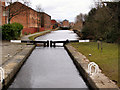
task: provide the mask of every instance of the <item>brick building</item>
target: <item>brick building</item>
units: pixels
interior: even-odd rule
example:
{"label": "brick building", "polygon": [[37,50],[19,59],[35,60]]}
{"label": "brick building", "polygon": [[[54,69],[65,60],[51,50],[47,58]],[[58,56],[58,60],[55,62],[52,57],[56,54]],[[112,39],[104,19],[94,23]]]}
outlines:
{"label": "brick building", "polygon": [[0,0],[0,27],[2,24],[2,2]]}
{"label": "brick building", "polygon": [[[21,24],[25,27],[24,28],[22,31],[23,34],[28,33],[26,34],[30,33],[34,33],[38,31],[41,31],[50,29],[51,21],[51,16],[47,15],[49,14],[43,13],[45,12],[40,13],[25,5],[19,2],[16,2],[11,5],[3,8],[3,18],[2,22],[3,21],[2,25],[8,23],[7,20],[8,22],[8,14],[6,14],[10,7],[11,9],[11,15],[17,14],[10,20],[10,23],[12,23],[16,22]],[[12,13],[12,12],[16,12],[17,13]]]}
{"label": "brick building", "polygon": [[45,13],[46,12],[41,12],[41,28],[45,28],[43,29],[47,30],[51,29],[51,16]]}
{"label": "brick building", "polygon": [[51,21],[51,25],[53,25],[57,23],[57,21],[53,19]]}
{"label": "brick building", "polygon": [[54,20],[51,20],[51,24],[52,28],[53,29],[57,28],[59,25],[59,24],[56,20],[52,19]]}
{"label": "brick building", "polygon": [[3,14],[5,3],[6,2],[1,2],[0,0],[0,26],[3,25],[3,21],[5,18],[4,19]]}
{"label": "brick building", "polygon": [[58,22],[58,27],[61,27],[61,23]]}
{"label": "brick building", "polygon": [[69,21],[65,19],[62,23],[62,27],[69,27]]}

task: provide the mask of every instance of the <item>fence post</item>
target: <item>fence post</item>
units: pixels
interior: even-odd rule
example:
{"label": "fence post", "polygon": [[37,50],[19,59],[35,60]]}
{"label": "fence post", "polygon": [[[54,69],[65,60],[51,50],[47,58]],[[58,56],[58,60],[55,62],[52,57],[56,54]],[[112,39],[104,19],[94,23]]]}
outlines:
{"label": "fence post", "polygon": [[55,43],[56,45],[55,41],[53,44],[54,44],[54,48],[56,46]]}
{"label": "fence post", "polygon": [[49,40],[47,40],[47,47],[49,47]]}
{"label": "fence post", "polygon": [[52,47],[52,41],[50,41],[50,47]]}

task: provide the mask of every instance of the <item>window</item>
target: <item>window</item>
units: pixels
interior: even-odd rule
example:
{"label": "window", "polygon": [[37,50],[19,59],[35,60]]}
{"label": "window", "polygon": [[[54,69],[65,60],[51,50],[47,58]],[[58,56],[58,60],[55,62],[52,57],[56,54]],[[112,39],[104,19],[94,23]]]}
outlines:
{"label": "window", "polygon": [[3,11],[3,16],[8,16],[8,11]]}

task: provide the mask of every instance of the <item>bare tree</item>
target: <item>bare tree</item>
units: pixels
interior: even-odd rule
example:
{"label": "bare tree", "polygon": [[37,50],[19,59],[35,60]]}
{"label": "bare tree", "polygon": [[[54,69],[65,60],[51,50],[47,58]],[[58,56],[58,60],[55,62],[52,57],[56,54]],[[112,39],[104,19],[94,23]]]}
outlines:
{"label": "bare tree", "polygon": [[84,21],[84,17],[85,15],[81,13],[80,14],[76,16],[76,18],[75,22],[83,22]]}
{"label": "bare tree", "polygon": [[21,14],[20,13],[25,11],[26,9],[27,11],[27,7],[24,5],[30,5],[28,4],[30,3],[25,0],[23,0],[24,4],[17,4],[19,5],[14,4],[19,1],[18,0],[15,2],[13,0],[9,0],[7,3],[8,6],[5,6],[5,13],[7,16],[7,22],[10,23],[11,19],[17,15]]}
{"label": "bare tree", "polygon": [[83,26],[83,22],[85,21],[85,14],[80,13],[80,14],[76,16],[75,20],[75,24],[73,28],[79,30],[81,30]]}
{"label": "bare tree", "polygon": [[37,29],[38,33],[41,26],[41,11],[42,13],[41,5],[37,5],[36,7],[37,15],[37,23],[38,31]]}

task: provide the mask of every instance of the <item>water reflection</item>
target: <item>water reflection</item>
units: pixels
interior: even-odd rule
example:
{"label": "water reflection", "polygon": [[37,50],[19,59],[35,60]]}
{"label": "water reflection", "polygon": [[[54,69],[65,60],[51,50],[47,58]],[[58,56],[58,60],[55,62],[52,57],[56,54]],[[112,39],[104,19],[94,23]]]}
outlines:
{"label": "water reflection", "polygon": [[[79,74],[78,70],[77,70],[70,57],[64,48],[65,47],[48,48],[50,47],[36,47],[35,49],[30,56],[27,61],[22,68],[18,74],[15,80],[11,86],[9,87],[12,88],[88,88],[83,80]],[[44,36],[38,38],[35,40],[44,40],[49,39],[56,40],[60,40],[61,37],[63,41],[64,40],[67,38],[72,39],[72,40],[78,38],[73,32],[69,31],[56,31],[51,33],[50,33]]]}
{"label": "water reflection", "polygon": [[55,40],[59,41],[62,41],[63,39],[63,41],[68,39],[71,40],[76,40],[80,37],[76,36],[78,35],[72,32],[74,31],[64,30],[60,30],[56,31],[53,31],[50,33],[40,37],[36,38],[36,42],[38,40],[44,40],[42,41],[46,40],[50,40],[57,41]]}

